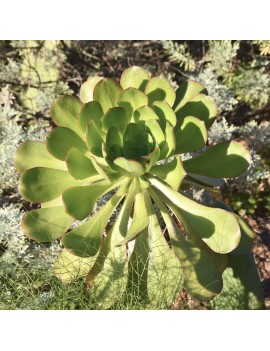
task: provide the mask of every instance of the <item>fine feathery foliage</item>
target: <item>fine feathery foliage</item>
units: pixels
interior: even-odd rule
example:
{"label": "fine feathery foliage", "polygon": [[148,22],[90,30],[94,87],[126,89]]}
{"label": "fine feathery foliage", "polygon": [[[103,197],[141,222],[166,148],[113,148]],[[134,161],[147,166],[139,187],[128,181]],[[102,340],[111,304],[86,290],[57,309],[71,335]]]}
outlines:
{"label": "fine feathery foliage", "polygon": [[[224,184],[224,178],[239,177],[250,165],[250,153],[238,142],[228,141],[206,148],[207,132],[214,122],[217,114],[217,106],[200,82],[186,81],[175,91],[168,81],[161,77],[151,77],[147,71],[135,66],[124,70],[119,83],[114,80],[91,76],[82,86],[79,99],[72,96],[62,96],[53,103],[51,109],[52,118],[57,126],[47,136],[46,143],[31,141],[21,144],[16,152],[15,165],[20,177],[20,193],[27,201],[41,203],[41,208],[27,212],[22,221],[23,230],[29,238],[41,242],[48,242],[60,238],[64,247],[55,264],[55,274],[66,283],[74,277],[85,276],[87,283],[102,308],[111,308],[127,291],[136,292],[155,306],[166,306],[173,302],[183,285],[194,297],[204,300],[212,299],[222,291],[223,283],[222,275],[229,266],[234,270],[230,257],[238,250],[247,250],[242,220],[227,209],[205,206],[184,196],[183,190],[195,185],[207,189],[214,189]],[[84,221],[91,214],[98,199],[107,194],[112,194],[107,203],[82,224],[68,231],[74,220]],[[242,263],[236,274],[241,277],[247,274],[249,267]],[[203,148],[202,152],[182,161],[181,154],[194,152]],[[260,290],[255,279],[250,288]],[[113,224],[109,220],[116,212],[116,219]],[[161,217],[166,228],[161,227]],[[260,296],[256,308],[260,308]]]}

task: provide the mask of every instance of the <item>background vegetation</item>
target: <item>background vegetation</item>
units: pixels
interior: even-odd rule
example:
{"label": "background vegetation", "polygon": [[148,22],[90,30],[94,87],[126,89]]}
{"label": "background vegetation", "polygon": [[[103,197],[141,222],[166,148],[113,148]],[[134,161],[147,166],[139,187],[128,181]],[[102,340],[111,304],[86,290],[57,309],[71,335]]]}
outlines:
{"label": "background vegetation", "polygon": [[[22,232],[20,223],[23,213],[35,205],[21,199],[17,187],[18,178],[13,165],[13,156],[18,145],[25,140],[44,140],[47,132],[53,124],[50,118],[50,106],[52,101],[61,94],[77,95],[82,82],[92,75],[99,75],[118,79],[125,68],[131,65],[141,66],[156,75],[160,74],[168,78],[175,87],[187,79],[198,80],[206,86],[210,95],[216,100],[219,108],[219,116],[209,132],[209,138],[211,145],[226,140],[235,139],[248,146],[252,154],[252,164],[247,172],[236,180],[230,181],[223,187],[221,193],[208,194],[202,190],[194,189],[189,195],[199,201],[209,204],[214,200],[221,199],[249,222],[256,234],[255,240],[252,248],[260,275],[264,290],[266,307],[270,306],[270,238],[269,234],[270,194],[270,182],[269,178],[270,158],[270,41],[256,41],[38,41],[0,41],[0,227],[0,309],[95,309],[99,308],[81,279],[67,285],[63,284],[53,275],[53,262],[61,250],[59,242],[48,245],[34,243],[27,239]],[[211,303],[202,303],[193,299],[183,290],[174,304],[164,308],[189,309],[231,308],[244,309],[246,305],[237,303],[229,305],[227,292],[223,292],[218,300]],[[120,309],[151,308],[132,296],[128,296],[115,307]],[[242,292],[237,290],[237,284],[235,290],[241,296]]]}

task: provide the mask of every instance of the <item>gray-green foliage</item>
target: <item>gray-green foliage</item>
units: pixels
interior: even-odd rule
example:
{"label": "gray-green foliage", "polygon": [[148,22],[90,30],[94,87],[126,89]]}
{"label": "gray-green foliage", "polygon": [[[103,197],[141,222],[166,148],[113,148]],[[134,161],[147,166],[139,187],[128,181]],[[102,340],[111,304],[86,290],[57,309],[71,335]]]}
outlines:
{"label": "gray-green foliage", "polygon": [[267,147],[270,147],[270,122],[266,121],[259,124],[254,120],[248,122],[242,126],[238,128],[238,131],[240,135],[248,139],[248,140],[250,147],[255,148],[260,147],[258,146],[263,145]]}
{"label": "gray-green foliage", "polygon": [[207,43],[209,44],[209,49],[203,59],[206,63],[206,67],[212,71],[216,73],[217,76],[221,76],[225,82],[232,76],[234,69],[234,60],[237,54],[239,47],[239,41],[233,42],[229,40],[221,40],[223,41],[215,40],[211,40]]}
{"label": "gray-green foliage", "polygon": [[[234,89],[237,95],[239,100],[244,102],[251,106],[251,108],[258,108],[265,104],[269,102],[270,90],[270,75],[268,70],[264,67],[253,69],[257,66],[261,66],[261,62],[257,60],[254,60],[247,69],[240,69],[239,74],[235,78],[233,83],[234,85]],[[269,66],[269,59],[267,63]]]}
{"label": "gray-green foliage", "polygon": [[223,117],[219,120],[214,122],[214,123],[211,127],[208,132],[208,139],[211,144],[216,144],[227,140],[231,140],[233,137],[233,133],[239,128],[231,124],[230,126],[229,124],[225,117]]}
{"label": "gray-green foliage", "polygon": [[209,66],[200,72],[195,78],[208,88],[209,94],[211,94],[217,103],[218,107],[220,111],[231,111],[235,106],[238,102],[235,97],[235,93],[225,84],[218,79],[219,75],[215,69],[209,64]]}
{"label": "gray-green foliage", "polygon": [[26,251],[29,247],[29,243],[27,239],[23,233],[21,226],[22,213],[17,206],[11,204],[0,209],[0,245],[4,248],[5,252],[8,251],[8,255],[16,254],[18,258],[24,256]]}
{"label": "gray-green foliage", "polygon": [[18,54],[15,58],[8,58],[0,63],[0,80],[10,83],[14,89],[19,90],[19,99],[24,108],[24,113],[30,116],[38,112],[44,114],[48,113],[52,101],[60,94],[68,94],[72,93],[68,86],[67,82],[63,82],[60,78],[60,74],[62,66],[66,59],[66,56],[61,48],[59,41],[55,40],[42,41],[38,40],[22,40],[18,41],[14,40],[10,42],[10,46],[17,50]]}
{"label": "gray-green foliage", "polygon": [[20,126],[16,122],[20,114],[12,107],[13,99],[14,99],[10,92],[9,88],[6,87],[1,90],[0,95],[0,193],[5,189],[15,187],[18,178],[13,164],[13,159],[15,151],[19,142],[21,142],[23,134]]}
{"label": "gray-green foliage", "polygon": [[161,43],[164,49],[166,55],[168,56],[169,60],[177,63],[182,67],[183,67],[185,71],[194,71],[195,67],[196,67],[196,63],[194,59],[190,53],[189,53],[187,44],[179,44],[176,42],[171,41],[173,40],[162,40]]}

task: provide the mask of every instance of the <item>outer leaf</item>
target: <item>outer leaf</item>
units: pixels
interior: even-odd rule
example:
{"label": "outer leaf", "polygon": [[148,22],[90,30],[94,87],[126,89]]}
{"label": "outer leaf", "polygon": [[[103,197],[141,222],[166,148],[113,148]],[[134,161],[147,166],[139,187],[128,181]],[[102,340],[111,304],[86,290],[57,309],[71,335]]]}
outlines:
{"label": "outer leaf", "polygon": [[136,179],[136,190],[134,207],[134,211],[131,225],[125,238],[125,239],[118,243],[117,247],[118,246],[127,244],[130,241],[134,239],[148,226],[149,222],[148,216],[145,203],[144,194],[142,190],[141,189],[138,179]]}
{"label": "outer leaf", "polygon": [[163,235],[152,204],[149,195],[145,194],[146,203],[149,219],[149,226],[148,231],[150,238],[150,246],[148,270],[148,295],[152,304],[156,307],[161,308],[170,306],[180,292],[182,285],[183,277],[183,273],[180,267],[180,263],[170,248]]}
{"label": "outer leaf", "polygon": [[46,143],[48,151],[55,157],[60,160],[65,160],[68,150],[73,147],[79,150],[84,154],[88,151],[87,147],[83,139],[82,139],[75,133],[71,129],[59,127],[54,129],[48,134],[47,138]]}
{"label": "outer leaf", "polygon": [[[255,236],[252,230],[244,220],[240,216],[234,215],[240,224],[241,232],[241,239],[237,248],[228,255],[228,268],[224,271],[223,276],[224,287],[220,295],[215,298],[212,302],[213,309],[235,309],[239,310],[252,309],[264,309],[264,298],[261,284],[251,249],[254,237]],[[218,207],[224,207],[230,210],[227,206],[219,203]]]}
{"label": "outer leaf", "polygon": [[130,294],[137,296],[144,301],[149,302],[147,291],[148,268],[149,258],[149,241],[147,229],[146,229],[136,238],[134,248],[130,257],[128,265],[128,270],[129,274],[128,279],[128,285],[127,289]]}
{"label": "outer leaf", "polygon": [[214,121],[217,114],[217,107],[215,101],[210,97],[206,95],[202,94],[198,94],[186,103],[181,109],[176,112],[177,120],[177,127],[183,123],[185,117],[190,116],[196,117],[204,122],[207,128],[210,128]]}
{"label": "outer leaf", "polygon": [[56,198],[64,192],[68,188],[79,184],[81,183],[76,180],[66,171],[48,168],[37,167],[28,170],[22,173],[20,181],[19,189],[22,196],[27,200],[33,202],[45,202],[50,201]]}
{"label": "outer leaf", "polygon": [[40,242],[49,242],[53,241],[63,235],[73,222],[73,218],[66,214],[63,206],[56,206],[58,207],[42,208],[38,209],[27,212],[23,217],[22,226],[25,233],[30,239]]}
{"label": "outer leaf", "polygon": [[205,146],[207,139],[207,133],[205,125],[202,121],[197,118],[190,116],[185,118],[182,124],[179,128],[175,133],[175,137],[176,145],[175,153],[178,154],[195,151]]}
{"label": "outer leaf", "polygon": [[126,248],[125,246],[117,247],[115,245],[126,236],[128,228],[128,223],[133,204],[135,194],[133,183],[125,201],[113,227],[103,242],[96,261],[95,263],[89,272],[86,279],[88,284],[92,289],[95,297],[100,304],[101,309],[108,309],[120,298],[125,291],[127,282],[127,259]]}
{"label": "outer leaf", "polygon": [[63,194],[63,201],[65,206],[66,212],[76,219],[82,220],[88,216],[93,210],[95,204],[98,199],[103,195],[120,185],[123,181],[118,179],[118,181],[112,182],[108,180],[99,182],[92,184],[83,186],[79,186],[67,189]]}
{"label": "outer leaf", "polygon": [[240,242],[238,246],[235,250],[230,253],[232,255],[241,255],[248,254],[250,253],[252,248],[253,240],[255,237],[255,235],[251,227],[239,216],[235,214],[234,214],[240,226],[241,230],[241,238]]}
{"label": "outer leaf", "polygon": [[150,79],[145,88],[145,92],[148,96],[149,100],[149,104],[151,105],[156,101],[163,101],[165,100],[171,107],[174,103],[176,97],[175,92],[169,81],[167,79],[160,77],[155,77],[151,79]]}
{"label": "outer leaf", "polygon": [[120,107],[113,107],[115,108],[110,108],[105,114],[101,120],[102,128],[104,132],[108,132],[108,130],[112,127],[117,127],[121,133],[122,132],[124,131],[126,127],[128,122],[128,118],[124,108]]}
{"label": "outer leaf", "polygon": [[30,141],[20,144],[16,151],[14,162],[16,169],[20,174],[26,170],[37,167],[45,167],[64,170],[67,170],[65,163],[58,160],[53,157],[48,151],[45,144],[41,142],[37,141]]}
{"label": "outer leaf", "polygon": [[241,237],[240,230],[238,223],[234,216],[229,212],[219,209],[204,206],[176,192],[166,185],[154,178],[150,178],[150,182],[157,188],[160,190],[160,195],[169,206],[175,214],[181,221],[186,229],[188,235],[199,237],[214,251],[218,253],[227,253],[235,249],[238,245]]}
{"label": "outer leaf", "polygon": [[114,164],[118,166],[119,167],[119,171],[124,175],[129,176],[127,177],[133,178],[137,177],[145,173],[146,170],[144,166],[139,162],[135,160],[131,159],[127,159],[123,157],[119,157],[114,160]]}
{"label": "outer leaf", "polygon": [[70,174],[76,179],[85,179],[91,177],[95,177],[92,181],[101,179],[100,175],[97,171],[92,162],[89,158],[83,155],[80,151],[75,148],[73,148],[69,150],[67,154],[66,161],[68,168]]}
{"label": "outer leaf", "polygon": [[198,186],[205,187],[220,187],[224,185],[225,183],[224,179],[220,178],[214,178],[203,176],[201,176],[196,174],[188,173],[190,174],[186,177],[185,181],[190,182],[193,184],[200,185]]}
{"label": "outer leaf", "polygon": [[174,221],[168,211],[166,207],[155,193],[151,189],[150,193],[160,210],[170,236],[172,247],[181,264],[181,266],[184,271],[184,285],[188,292],[196,298],[204,300],[208,300],[212,298],[220,292],[222,288],[222,278],[220,270],[216,262],[215,254],[209,250],[205,244],[198,246],[192,241],[186,239],[186,238]]}
{"label": "outer leaf", "polygon": [[94,256],[98,251],[100,247],[102,239],[103,234],[108,221],[112,214],[115,209],[124,196],[128,189],[129,182],[126,182],[106,204],[89,220],[78,227],[74,229],[68,233],[62,238],[62,242],[66,249],[73,254],[82,257]]}
{"label": "outer leaf", "polygon": [[190,80],[180,85],[176,92],[176,97],[175,102],[173,108],[175,112],[176,112],[195,96],[200,93],[206,93],[206,89],[205,88],[201,83],[193,81]]}
{"label": "outer leaf", "polygon": [[249,151],[243,147],[240,143],[234,141],[230,141],[215,145],[207,150],[201,154],[191,159],[187,160],[183,162],[185,170],[189,173],[193,173],[208,177],[225,178],[235,177],[240,175],[247,170],[251,160]]}
{"label": "outer leaf", "polygon": [[171,125],[174,126],[176,125],[176,116],[173,110],[169,104],[165,101],[155,101],[153,104],[153,109],[158,116],[159,118],[162,129],[165,130],[166,126],[166,121],[170,122]]}
{"label": "outer leaf", "polygon": [[141,68],[136,66],[132,66],[123,71],[121,78],[120,83],[123,89],[126,89],[130,87],[138,89],[143,91],[147,82],[148,82],[149,78],[150,78],[148,72]]}
{"label": "outer leaf", "polygon": [[80,89],[80,98],[83,103],[87,103],[93,100],[93,95],[94,89],[96,85],[99,81],[103,79],[102,77],[94,76],[93,77],[89,77],[86,82],[83,83]]}
{"label": "outer leaf", "polygon": [[52,118],[57,125],[61,127],[65,127],[72,130],[81,137],[84,137],[84,133],[81,129],[78,122],[78,117],[82,107],[81,101],[75,97],[71,96],[61,96],[52,104],[51,111]]}
{"label": "outer leaf", "polygon": [[137,89],[133,88],[128,88],[128,89],[121,92],[118,97],[118,105],[123,108],[125,109],[128,120],[129,122],[132,119],[134,111],[143,106],[147,105],[148,103],[148,97],[141,91]]}
{"label": "outer leaf", "polygon": [[91,267],[94,263],[95,257],[91,257],[83,258],[73,255],[64,249],[59,255],[55,263],[54,268],[54,272],[55,276],[61,280],[62,282],[67,283],[75,279],[86,275]]}
{"label": "outer leaf", "polygon": [[110,108],[118,106],[117,105],[117,97],[120,92],[122,89],[120,85],[115,81],[112,79],[103,79],[99,82],[98,82],[94,89],[94,100],[98,102],[101,106],[103,110],[105,114]]}
{"label": "outer leaf", "polygon": [[186,173],[183,167],[182,162],[179,156],[178,156],[168,163],[155,166],[154,165],[151,169],[151,174],[153,174],[159,177],[172,187],[174,190],[178,190],[186,174]]}
{"label": "outer leaf", "polygon": [[264,301],[263,294],[255,263],[251,252],[249,255],[235,256],[229,256],[228,268],[223,272],[223,280],[224,286],[219,296],[216,297],[211,303],[214,309],[219,310],[247,310],[264,309]]}
{"label": "outer leaf", "polygon": [[90,103],[84,104],[80,112],[79,119],[79,124],[80,126],[82,131],[84,132],[86,131],[86,127],[89,122],[93,120],[95,123],[97,127],[101,132],[101,125],[100,121],[102,116],[103,116],[103,111],[99,103],[95,101],[91,101]]}

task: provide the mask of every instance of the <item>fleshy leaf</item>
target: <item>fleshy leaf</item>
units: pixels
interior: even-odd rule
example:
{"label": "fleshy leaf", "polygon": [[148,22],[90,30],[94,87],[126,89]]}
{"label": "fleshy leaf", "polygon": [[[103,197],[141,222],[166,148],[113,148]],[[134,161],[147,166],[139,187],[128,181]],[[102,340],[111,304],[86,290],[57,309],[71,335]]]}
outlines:
{"label": "fleshy leaf", "polygon": [[176,224],[165,205],[161,201],[157,195],[152,191],[150,193],[157,205],[165,222],[170,238],[173,250],[180,261],[184,274],[184,285],[188,292],[196,298],[204,300],[208,300],[220,293],[222,286],[222,276],[219,268],[215,261],[217,256],[222,259],[222,256],[212,252],[206,247],[197,245],[193,242],[187,239]]}
{"label": "fleshy leaf", "polygon": [[155,120],[149,120],[145,122],[145,126],[146,126],[148,131],[153,137],[157,146],[158,146],[164,142],[165,138],[165,136],[160,126],[159,121],[154,119]]}
{"label": "fleshy leaf", "polygon": [[62,196],[60,196],[50,201],[41,203],[41,208],[46,208],[59,206],[63,206]]}
{"label": "fleshy leaf", "polygon": [[120,148],[117,149],[120,150],[120,156],[118,151],[116,158],[122,156],[122,151],[123,141],[117,127],[111,127],[108,131],[106,138],[106,148],[108,153],[112,152],[113,154],[114,152],[114,150],[110,150],[116,145]]}
{"label": "fleshy leaf", "polygon": [[190,80],[180,85],[176,92],[176,97],[175,102],[173,108],[175,112],[176,112],[199,93],[206,93],[206,89],[205,88],[201,83],[193,81]]}
{"label": "fleshy leaf", "polygon": [[79,125],[78,120],[79,114],[83,105],[81,101],[77,98],[73,96],[61,96],[52,104],[51,111],[52,118],[58,126],[67,128],[72,130],[81,137],[84,137],[84,133],[81,129]]}
{"label": "fleshy leaf", "polygon": [[136,194],[135,195],[133,216],[131,225],[125,238],[125,239],[118,243],[117,246],[124,245],[128,243],[130,241],[134,239],[148,226],[149,222],[148,216],[145,203],[144,194],[142,190],[141,189],[139,181],[136,178],[135,182],[136,186],[135,190]]}
{"label": "fleshy leaf", "polygon": [[173,253],[165,239],[161,229],[150,198],[148,194],[145,194],[146,203],[149,219],[149,225],[148,230],[150,247],[149,256],[147,288],[148,294],[152,305],[161,308],[170,306],[180,292],[182,285],[183,277],[183,273],[181,269],[180,262]]}
{"label": "fleshy leaf", "polygon": [[22,226],[25,233],[30,239],[40,242],[49,242],[53,241],[63,235],[73,222],[73,218],[66,214],[63,206],[56,206],[58,207],[42,208],[38,209],[27,212],[23,217]]}
{"label": "fleshy leaf", "polygon": [[165,130],[166,126],[166,121],[170,122],[171,125],[174,126],[176,125],[176,116],[173,110],[169,104],[165,101],[155,101],[153,104],[153,109],[158,116],[160,121],[160,124],[163,130]]}
{"label": "fleshy leaf", "polygon": [[67,171],[41,167],[37,167],[28,170],[22,173],[19,187],[21,195],[27,200],[33,202],[45,202],[50,201],[56,198],[64,192],[68,188],[80,184],[80,181],[74,179]]}
{"label": "fleshy leaf", "polygon": [[82,220],[88,216],[92,211],[96,202],[100,197],[121,184],[122,181],[117,181],[113,182],[106,180],[103,181],[83,186],[79,186],[67,189],[63,194],[63,200],[65,207],[67,213],[71,215],[74,219]]}
{"label": "fleshy leaf", "polygon": [[187,232],[188,236],[192,237],[193,236],[200,238],[215,252],[223,254],[230,252],[238,246],[241,235],[238,223],[233,214],[221,209],[213,208],[202,205],[176,192],[168,186],[156,179],[150,178],[150,182],[160,191],[159,193],[161,197],[183,224]]}
{"label": "fleshy leaf", "polygon": [[96,158],[92,156],[91,159],[92,163],[99,175],[103,178],[113,182],[115,179],[119,178],[119,175],[114,173],[108,172],[111,171],[109,167],[107,166],[105,166],[100,163],[99,164],[99,159]]}
{"label": "fleshy leaf", "polygon": [[150,77],[148,73],[148,72],[141,68],[136,66],[132,66],[123,71],[121,78],[120,83],[123,89],[126,89],[132,87],[143,91]]}
{"label": "fleshy leaf", "polygon": [[199,185],[199,186],[204,188],[211,187],[215,188],[216,187],[220,187],[224,185],[225,184],[225,180],[222,178],[214,178],[203,176],[202,176],[195,174],[189,173],[185,180],[185,181],[189,182],[193,184]]}
{"label": "fleshy leaf", "polygon": [[127,115],[124,108],[120,107],[113,107],[115,108],[110,108],[101,119],[102,129],[104,132],[108,132],[108,130],[112,127],[117,127],[120,132],[124,131],[127,125],[128,121]]}
{"label": "fleshy leaf", "polygon": [[65,163],[58,160],[53,157],[48,151],[46,147],[46,144],[38,141],[27,141],[26,143],[20,144],[16,151],[15,158],[14,162],[16,169],[20,174],[26,170],[37,167],[45,167],[63,170],[67,170]]}
{"label": "fleshy leaf", "polygon": [[190,116],[185,118],[182,124],[179,128],[175,133],[175,137],[176,145],[175,153],[178,154],[195,151],[205,146],[207,138],[207,133],[205,125],[200,119]]}
{"label": "fleshy leaf", "polygon": [[73,148],[68,151],[66,161],[69,172],[75,179],[84,179],[94,177],[92,181],[101,179],[100,175],[99,174],[93,164],[91,160],[78,150],[75,148]]}
{"label": "fleshy leaf", "polygon": [[96,125],[94,121],[90,121],[87,125],[86,130],[86,141],[88,148],[92,154],[97,155],[95,156],[102,157],[103,155],[102,150],[102,146],[103,140],[101,134]]}
{"label": "fleshy leaf", "polygon": [[[220,309],[224,310],[228,309],[233,310],[243,310],[264,309],[264,298],[262,288],[257,269],[251,249],[252,248],[253,240],[255,236],[250,226],[239,216],[234,214],[241,228],[241,239],[237,248],[228,254],[228,267],[222,275],[224,284],[221,294],[211,301],[211,303],[214,309]],[[224,203],[217,203],[217,207],[225,208],[230,210]]]}
{"label": "fleshy leaf", "polygon": [[227,178],[236,177],[240,175],[247,170],[250,163],[250,152],[239,143],[235,141],[230,141],[215,145],[205,151],[197,156],[191,159],[189,159],[183,162],[185,170],[189,173],[192,173],[215,178]]}
{"label": "fleshy leaf", "polygon": [[113,163],[119,167],[119,171],[123,174],[129,176],[127,177],[133,178],[137,177],[145,173],[146,170],[144,166],[139,162],[135,160],[131,159],[127,159],[123,157],[118,157],[120,158],[116,158]]}
{"label": "fleshy leaf", "polygon": [[99,81],[103,79],[102,77],[96,76],[92,76],[94,77],[89,77],[82,85],[80,89],[80,97],[81,101],[85,104],[93,100],[93,95],[94,89],[96,85]]}
{"label": "fleshy leaf", "polygon": [[158,116],[151,107],[147,106],[142,106],[144,107],[141,107],[134,112],[134,119],[135,123],[139,123],[137,124],[150,120],[159,120]]}
{"label": "fleshy leaf", "polygon": [[147,291],[148,268],[149,258],[149,241],[148,230],[146,229],[136,238],[134,248],[130,257],[128,265],[128,284],[127,288],[128,292],[132,295],[138,296],[138,298],[143,300],[149,302]]}
{"label": "fleshy leaf", "polygon": [[264,298],[260,280],[258,274],[256,265],[254,261],[253,255],[251,253],[241,256],[229,256],[228,267],[224,272],[222,276],[223,280],[223,288],[220,294],[210,302],[215,310],[259,310],[264,309]]}
{"label": "fleshy leaf", "polygon": [[175,157],[173,160],[168,163],[154,166],[151,169],[151,174],[153,174],[159,177],[172,187],[174,190],[178,190],[186,174],[186,173],[183,167],[180,157]]}
{"label": "fleshy leaf", "polygon": [[148,104],[148,97],[141,91],[137,89],[133,88],[129,88],[119,93],[118,98],[118,105],[123,108],[125,109],[128,120],[129,121],[131,121],[133,116],[133,112],[143,106],[144,106]]}
{"label": "fleshy leaf", "polygon": [[166,124],[165,133],[165,139],[161,144],[160,146],[161,150],[160,159],[168,158],[174,154],[175,146],[175,138],[173,128],[173,126],[167,120]]}
{"label": "fleshy leaf", "polygon": [[118,300],[125,291],[127,282],[127,261],[126,246],[116,247],[116,244],[127,235],[129,217],[133,206],[134,197],[133,184],[130,189],[113,227],[103,242],[96,261],[95,263],[89,272],[86,279],[87,283],[91,288],[102,309],[108,309]]}
{"label": "fleshy leaf", "polygon": [[123,141],[123,154],[124,158],[129,159],[138,159],[142,156],[146,156],[150,154],[152,150],[153,140],[150,134],[146,131],[144,126],[134,123],[129,123],[125,131]]}
{"label": "fleshy leaf", "polygon": [[65,248],[71,253],[80,257],[84,257],[93,256],[97,253],[100,248],[101,243],[103,234],[108,221],[112,214],[115,209],[126,193],[128,189],[129,182],[127,182],[121,186],[121,187],[111,199],[91,218],[86,222],[82,224],[68,233],[62,238],[62,242]]}
{"label": "fleshy leaf", "polygon": [[97,127],[97,128],[101,130],[101,124],[100,120],[103,115],[103,111],[99,103],[95,101],[91,101],[90,103],[84,104],[80,112],[79,119],[79,123],[82,131],[85,133],[87,124],[92,120],[94,121]]}
{"label": "fleshy leaf", "polygon": [[64,249],[58,256],[54,266],[54,272],[55,276],[61,280],[62,282],[67,283],[75,279],[85,276],[94,263],[96,257],[88,257],[84,258],[76,256],[70,253]]}
{"label": "fleshy leaf", "polygon": [[150,79],[145,88],[145,92],[148,96],[149,100],[149,104],[151,105],[156,101],[166,101],[171,107],[174,103],[176,95],[174,90],[170,83],[167,79],[160,77],[153,77],[155,78]]}
{"label": "fleshy leaf", "polygon": [[48,151],[55,157],[60,160],[65,160],[67,153],[70,148],[75,148],[79,150],[84,154],[88,151],[87,147],[83,139],[82,139],[75,133],[71,129],[61,127],[57,127],[50,132],[47,137],[46,143]]}
{"label": "fleshy leaf", "polygon": [[177,120],[177,127],[183,123],[185,117],[190,116],[196,117],[204,122],[207,128],[210,128],[214,121],[216,117],[217,113],[217,107],[215,101],[210,97],[206,95],[202,94],[198,94],[190,100],[180,109],[176,112]]}
{"label": "fleshy leaf", "polygon": [[149,155],[141,157],[144,159],[149,160],[151,161],[147,164],[146,168],[146,171],[149,172],[149,171],[155,164],[159,159],[160,155],[160,150],[158,147],[154,149]]}
{"label": "fleshy leaf", "polygon": [[121,86],[115,81],[112,79],[102,79],[101,81],[96,84],[94,91],[94,101],[96,101],[100,104],[102,108],[104,113],[106,113],[110,108],[118,106],[117,105],[117,97],[118,95],[122,90]]}

